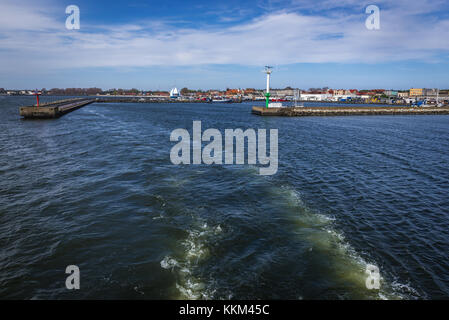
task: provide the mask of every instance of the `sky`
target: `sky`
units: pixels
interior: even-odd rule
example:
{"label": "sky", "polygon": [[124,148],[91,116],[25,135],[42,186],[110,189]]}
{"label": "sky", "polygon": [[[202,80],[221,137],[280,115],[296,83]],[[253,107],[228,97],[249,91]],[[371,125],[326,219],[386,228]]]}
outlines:
{"label": "sky", "polygon": [[[282,88],[288,86],[305,89],[322,87],[367,89],[371,88],[406,89],[414,87],[449,88],[449,0],[297,0],[155,1],[121,0],[115,1],[93,0],[0,0],[0,88],[18,89],[82,87],[117,88],[136,88],[142,90],[167,90],[173,87],[194,89],[265,88],[265,76],[262,71],[265,65],[273,65],[272,88]],[[68,5],[76,5],[80,11],[80,29],[66,29]],[[373,12],[365,12],[369,4],[379,7],[379,30],[369,30],[365,23]]]}

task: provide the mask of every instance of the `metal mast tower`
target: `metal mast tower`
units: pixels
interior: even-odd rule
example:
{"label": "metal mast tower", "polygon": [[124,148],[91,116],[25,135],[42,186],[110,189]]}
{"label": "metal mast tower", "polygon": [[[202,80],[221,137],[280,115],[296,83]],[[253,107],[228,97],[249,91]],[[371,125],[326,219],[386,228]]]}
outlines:
{"label": "metal mast tower", "polygon": [[270,76],[272,72],[272,67],[270,66],[265,66],[265,71],[264,71],[267,75],[267,82],[266,95],[265,93],[266,99],[266,108],[268,108],[269,103],[270,91],[269,93],[270,85]]}
{"label": "metal mast tower", "polygon": [[40,92],[36,89],[34,93],[32,94],[36,96],[37,102],[37,107],[39,107],[39,95],[41,95],[41,93],[38,93]]}

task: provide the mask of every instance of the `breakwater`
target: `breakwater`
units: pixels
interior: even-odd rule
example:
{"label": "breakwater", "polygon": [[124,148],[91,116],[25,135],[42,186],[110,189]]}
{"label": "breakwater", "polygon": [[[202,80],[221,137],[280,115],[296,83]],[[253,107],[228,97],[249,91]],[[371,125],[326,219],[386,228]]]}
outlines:
{"label": "breakwater", "polygon": [[363,105],[382,106],[386,106],[386,105],[394,107],[395,106],[411,106],[411,104],[405,103],[398,103],[378,102],[368,102],[360,100],[352,100],[340,101],[336,101],[308,100],[299,100],[296,102],[301,103],[315,104],[330,103],[334,104],[353,105]]}
{"label": "breakwater", "polygon": [[317,116],[345,116],[368,115],[422,115],[449,114],[449,106],[439,107],[294,107],[268,108],[256,106],[252,108],[252,114],[263,116],[277,116],[294,117]]}
{"label": "breakwater", "polygon": [[[72,111],[94,102],[97,103],[156,103],[154,104],[163,103],[212,103],[212,101],[193,100],[195,101],[175,99],[159,99],[149,98],[127,97],[125,98],[77,98],[65,99],[47,103],[41,104],[39,106],[35,105],[29,106],[23,106],[19,108],[19,113],[23,118],[30,119],[57,118]],[[223,101],[223,103],[238,103],[243,102],[240,100]]]}
{"label": "breakwater", "polygon": [[63,115],[78,109],[97,100],[91,99],[76,98],[74,99],[67,99],[46,103],[42,104],[38,106],[23,106],[19,108],[19,113],[22,117],[27,119],[38,118],[42,119],[49,118],[57,118]]}

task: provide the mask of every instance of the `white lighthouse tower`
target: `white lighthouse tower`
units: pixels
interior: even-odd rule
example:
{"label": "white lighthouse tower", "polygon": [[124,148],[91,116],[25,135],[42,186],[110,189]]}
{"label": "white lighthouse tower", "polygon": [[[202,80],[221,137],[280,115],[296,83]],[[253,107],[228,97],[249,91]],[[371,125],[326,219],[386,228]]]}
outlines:
{"label": "white lighthouse tower", "polygon": [[269,93],[270,87],[270,76],[272,72],[272,67],[270,66],[265,66],[265,73],[267,74],[266,85],[266,95],[265,93],[266,99],[266,108],[270,107],[269,106],[269,102],[270,92]]}

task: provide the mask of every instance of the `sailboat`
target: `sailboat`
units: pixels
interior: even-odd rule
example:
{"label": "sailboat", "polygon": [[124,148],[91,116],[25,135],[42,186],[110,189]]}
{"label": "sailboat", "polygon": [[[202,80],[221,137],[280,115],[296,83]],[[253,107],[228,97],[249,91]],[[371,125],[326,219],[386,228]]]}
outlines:
{"label": "sailboat", "polygon": [[300,92],[297,88],[294,93],[294,106],[292,106],[296,108],[299,107],[304,107],[304,104],[302,103],[298,104],[298,100],[300,100]]}
{"label": "sailboat", "polygon": [[437,93],[436,104],[437,107],[442,107],[443,105],[443,103],[440,103],[439,100],[439,89],[437,89]]}

